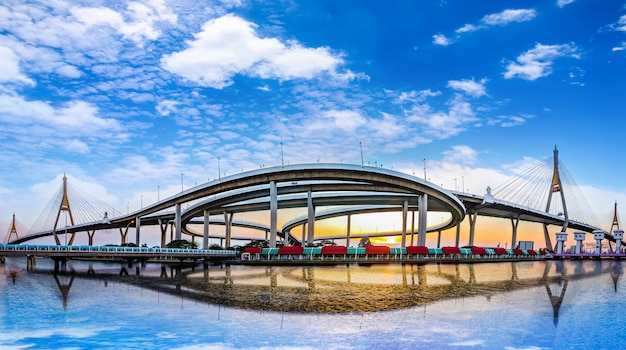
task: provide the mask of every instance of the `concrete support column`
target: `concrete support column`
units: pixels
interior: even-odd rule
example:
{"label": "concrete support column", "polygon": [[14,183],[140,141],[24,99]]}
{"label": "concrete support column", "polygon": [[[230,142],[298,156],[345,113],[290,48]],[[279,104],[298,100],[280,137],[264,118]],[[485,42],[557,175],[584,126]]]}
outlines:
{"label": "concrete support column", "polygon": [[576,248],[575,253],[577,254],[581,254],[582,252],[582,243],[585,239],[585,232],[580,231],[576,231],[575,233],[574,231],[574,238],[576,242]]}
{"label": "concrete support column", "polygon": [[604,231],[600,230],[595,230],[593,231],[594,235],[594,238],[596,242],[595,250],[595,254],[601,254],[602,243],[602,239],[603,241],[605,235]]}
{"label": "concrete support column", "polygon": [[439,230],[438,231],[437,247],[438,248],[442,247],[441,246],[441,231],[442,233],[441,229]]}
{"label": "concrete support column", "polygon": [[427,214],[428,210],[427,206],[428,196],[427,194],[423,194],[418,197],[418,207],[419,211],[418,226],[418,245],[422,246],[426,245],[427,221]]}
{"label": "concrete support column", "polygon": [[160,218],[158,218],[159,227],[161,232],[161,242],[160,247],[162,248],[166,246],[166,239],[167,227],[168,223],[167,221],[163,222],[164,221]]}
{"label": "concrete support column", "polygon": [[556,233],[556,238],[557,242],[556,251],[557,254],[563,254],[564,250],[564,244],[567,239],[568,234],[565,232],[558,232],[560,233]]}
{"label": "concrete support column", "polygon": [[406,241],[407,225],[408,205],[408,201],[405,200],[403,204],[402,217],[402,238],[401,247],[406,247]]}
{"label": "concrete support column", "polygon": [[411,246],[415,245],[414,244],[415,228],[415,210],[412,210],[412,215],[411,232]]}
{"label": "concrete support column", "polygon": [[624,231],[622,230],[615,230],[614,233],[614,237],[616,242],[616,246],[615,251],[617,254],[621,254],[621,243],[624,235]]}
{"label": "concrete support column", "polygon": [[88,237],[88,245],[90,246],[94,246],[93,239],[95,235],[95,230],[90,231],[92,232],[87,231]]}
{"label": "concrete support column", "polygon": [[278,208],[277,199],[277,187],[275,181],[270,181],[270,248],[276,248],[277,230],[277,212]]}
{"label": "concrete support column", "polygon": [[128,231],[128,230],[130,223],[124,228],[120,227],[119,230],[120,230],[121,240],[121,245],[125,245],[126,243],[126,239]]}
{"label": "concrete support column", "polygon": [[307,196],[308,221],[307,222],[308,231],[307,238],[307,243],[309,244],[313,244],[314,236],[314,230],[315,212],[315,208],[313,203],[312,194],[312,193],[309,189]]}
{"label": "concrete support column", "polygon": [[140,235],[141,219],[140,217],[136,217],[135,221],[136,237],[136,244],[139,248],[140,244]]}
{"label": "concrete support column", "polygon": [[459,247],[460,243],[460,224],[459,222],[456,226],[456,232],[455,247]]}
{"label": "concrete support column", "polygon": [[470,221],[469,241],[468,244],[469,246],[473,246],[474,244],[475,230],[475,226],[477,218],[477,213],[468,213],[468,217]]}
{"label": "concrete support column", "polygon": [[519,221],[519,214],[517,217],[513,218],[511,218],[512,230],[512,239],[511,246],[512,248],[516,246],[517,242],[517,232]]}
{"label": "concrete support column", "polygon": [[301,246],[305,247],[306,245],[306,224],[305,222],[302,226],[302,231]]}
{"label": "concrete support column", "polygon": [[548,225],[544,224],[543,226],[544,232],[544,237],[547,250],[548,249],[554,249],[554,247],[552,245],[550,236],[548,230]]}
{"label": "concrete support column", "polygon": [[346,247],[349,247],[350,245],[351,226],[351,216],[349,213],[347,216],[347,230],[346,243]]}
{"label": "concrete support column", "polygon": [[182,222],[181,215],[182,217],[181,210],[181,204],[176,202],[175,207],[175,240],[181,240],[182,238],[182,230],[181,226]]}
{"label": "concrete support column", "polygon": [[204,210],[203,215],[204,213],[203,230],[203,249],[209,249],[209,212],[208,210]]}
{"label": "concrete support column", "polygon": [[224,213],[225,233],[225,247],[231,247],[231,237],[232,227],[233,213],[228,213],[225,209]]}

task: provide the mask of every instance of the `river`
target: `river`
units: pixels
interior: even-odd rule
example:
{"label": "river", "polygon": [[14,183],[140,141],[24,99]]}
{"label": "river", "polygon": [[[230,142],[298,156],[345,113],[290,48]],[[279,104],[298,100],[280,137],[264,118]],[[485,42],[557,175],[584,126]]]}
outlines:
{"label": "river", "polygon": [[347,265],[308,267],[283,267],[230,265],[184,266],[151,263],[131,267],[115,263],[69,261],[64,271],[55,275],[51,260],[39,258],[34,270],[27,270],[25,258],[8,258],[0,267],[0,348],[5,349],[421,349],[622,349],[626,307],[621,261],[537,261],[465,264],[435,264],[417,265],[385,264],[365,266]]}

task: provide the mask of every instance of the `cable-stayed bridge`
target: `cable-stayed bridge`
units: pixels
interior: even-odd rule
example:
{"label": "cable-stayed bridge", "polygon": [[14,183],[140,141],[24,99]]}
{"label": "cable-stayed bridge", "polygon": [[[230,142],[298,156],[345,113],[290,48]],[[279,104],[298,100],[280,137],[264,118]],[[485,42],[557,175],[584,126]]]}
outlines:
{"label": "cable-stayed bridge", "polygon": [[[232,238],[232,227],[246,227],[263,231],[272,248],[276,246],[277,238],[281,237],[286,245],[302,245],[326,238],[315,234],[315,222],[333,215],[347,217],[346,240],[361,238],[364,234],[350,234],[350,219],[352,215],[367,212],[402,211],[402,231],[379,234],[402,236],[402,246],[406,245],[406,236],[417,233],[417,245],[425,245],[426,234],[457,227],[456,245],[459,246],[459,224],[467,217],[470,223],[469,246],[474,244],[476,216],[489,216],[510,219],[512,224],[511,243],[515,246],[518,221],[528,221],[543,224],[546,247],[553,248],[550,226],[558,226],[558,233],[570,229],[590,233],[601,229],[583,218],[579,203],[575,198],[575,187],[564,181],[563,170],[558,161],[558,152],[555,147],[553,161],[537,165],[484,195],[478,195],[448,190],[420,178],[391,170],[361,165],[329,164],[316,163],[265,168],[221,178],[192,188],[131,213],[123,215],[93,198],[87,200],[68,185],[65,176],[61,189],[48,207],[29,234],[9,241],[16,244],[52,235],[60,246],[60,235],[71,235],[70,246],[77,232],[87,232],[91,244],[94,233],[100,230],[119,229],[123,245],[130,227],[135,229],[135,244],[140,245],[141,226],[159,226],[161,233],[161,246],[165,245],[168,227],[172,238],[181,239],[183,234],[203,238],[203,248],[208,248],[209,225],[225,225],[223,241],[228,248]],[[279,228],[277,222],[278,210],[305,207],[307,214],[290,222]],[[269,217],[269,225],[234,220],[234,213],[265,211]],[[427,216],[429,212],[447,213],[449,219],[438,224],[427,226]],[[297,238],[292,231],[298,226],[302,226],[302,236]],[[611,232],[604,232],[604,237],[610,241],[616,241]],[[331,210],[315,210],[323,207],[335,209]],[[194,203],[183,209],[184,203]],[[409,213],[412,219],[409,228]]]}

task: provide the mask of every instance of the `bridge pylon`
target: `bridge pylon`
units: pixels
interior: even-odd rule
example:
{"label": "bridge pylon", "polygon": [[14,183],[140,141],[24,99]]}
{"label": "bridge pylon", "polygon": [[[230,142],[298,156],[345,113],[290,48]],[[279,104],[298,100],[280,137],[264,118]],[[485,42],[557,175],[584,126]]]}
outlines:
{"label": "bridge pylon", "polygon": [[[62,212],[66,212],[70,219],[70,224],[74,227],[74,220],[71,209],[70,203],[68,198],[67,183],[67,177],[64,173],[63,182],[63,186],[62,199],[60,204],[52,231],[57,245],[61,245],[60,239],[57,234],[57,228],[61,214]],[[72,245],[75,237],[75,233],[73,233],[69,242],[69,245]]]}
{"label": "bridge pylon", "polygon": [[616,230],[620,230],[619,219],[618,220],[617,209],[617,201],[615,201],[614,208],[614,213],[613,217],[612,224],[609,231],[611,233],[613,233],[615,227]]}
{"label": "bridge pylon", "polygon": [[[551,184],[549,189],[549,193],[546,208],[545,210],[547,214],[550,209],[551,202],[553,194],[557,193],[560,195],[563,209],[564,222],[562,227],[561,232],[565,232],[567,228],[569,223],[569,219],[565,197],[563,191],[563,186],[560,175],[559,171],[558,160],[558,150],[556,144],[553,153],[553,174]],[[544,230],[544,234],[546,245],[546,247],[553,249],[549,232],[547,226],[549,225],[545,224],[543,226]]]}
{"label": "bridge pylon", "polygon": [[15,239],[18,239],[19,238],[17,228],[16,216],[14,212],[13,214],[12,221],[9,231],[6,241],[7,242],[11,242],[11,238],[14,234],[15,235]]}

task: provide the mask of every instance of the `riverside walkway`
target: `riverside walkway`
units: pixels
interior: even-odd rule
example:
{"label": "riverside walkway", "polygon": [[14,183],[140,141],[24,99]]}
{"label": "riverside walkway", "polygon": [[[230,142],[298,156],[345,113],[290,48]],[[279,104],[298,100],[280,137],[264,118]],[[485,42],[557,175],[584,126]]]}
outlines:
{"label": "riverside walkway", "polygon": [[54,260],[84,259],[105,260],[125,260],[130,261],[134,260],[163,259],[194,260],[223,260],[236,258],[238,255],[236,251],[232,250],[209,250],[173,248],[131,247],[109,246],[84,246],[30,245],[0,244],[0,257],[35,257],[50,258]]}

